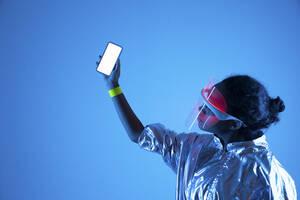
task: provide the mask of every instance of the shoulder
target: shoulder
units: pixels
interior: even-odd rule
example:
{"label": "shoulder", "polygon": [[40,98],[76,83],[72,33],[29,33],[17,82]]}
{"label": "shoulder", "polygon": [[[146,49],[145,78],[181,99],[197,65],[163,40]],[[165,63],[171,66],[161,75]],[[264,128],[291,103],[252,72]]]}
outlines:
{"label": "shoulder", "polygon": [[152,123],[147,125],[146,125],[143,132],[157,137],[160,138],[165,135],[167,135],[171,137],[175,137],[176,135],[176,139],[181,139],[179,140],[184,141],[187,143],[192,144],[196,142],[203,141],[201,142],[207,141],[211,141],[215,139],[215,138],[216,137],[211,134],[205,134],[194,132],[178,132],[168,128],[163,124],[161,123]]}
{"label": "shoulder", "polygon": [[222,145],[214,135],[212,134],[200,133],[202,134],[195,132],[190,132],[192,133],[188,133],[188,137],[186,139],[183,143],[183,148],[187,151],[193,150],[194,152],[197,148],[198,149],[198,153],[202,152],[213,151],[222,149]]}
{"label": "shoulder", "polygon": [[250,161],[249,164],[252,166],[251,169],[254,173],[250,176],[255,176],[256,178],[257,189],[256,190],[256,195],[261,195],[272,198],[277,199],[297,199],[295,184],[292,178],[275,157],[273,154],[267,151],[260,151],[258,155],[255,160]]}
{"label": "shoulder", "polygon": [[211,143],[216,143],[215,136],[211,134],[201,133],[194,132],[186,133],[184,132],[180,134],[186,134],[187,136],[185,142],[186,145],[207,145]]}

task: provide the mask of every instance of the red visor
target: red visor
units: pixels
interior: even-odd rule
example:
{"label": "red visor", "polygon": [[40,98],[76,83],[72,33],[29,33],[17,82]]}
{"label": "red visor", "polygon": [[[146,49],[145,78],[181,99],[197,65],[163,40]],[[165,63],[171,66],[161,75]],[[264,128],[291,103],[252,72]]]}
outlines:
{"label": "red visor", "polygon": [[199,99],[198,100],[195,104],[192,110],[186,120],[185,124],[188,129],[189,130],[193,130],[197,131],[199,129],[197,128],[204,129],[208,129],[215,125],[219,120],[225,120],[232,119],[242,121],[226,113],[227,109],[227,104],[225,99],[221,92],[216,88],[213,82],[213,81],[212,77],[209,82],[204,89],[201,90]]}

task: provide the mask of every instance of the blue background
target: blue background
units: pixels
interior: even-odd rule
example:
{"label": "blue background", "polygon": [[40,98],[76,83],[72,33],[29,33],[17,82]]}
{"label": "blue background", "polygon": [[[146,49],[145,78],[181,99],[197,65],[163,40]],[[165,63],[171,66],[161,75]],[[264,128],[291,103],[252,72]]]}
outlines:
{"label": "blue background", "polygon": [[286,110],[280,114],[281,120],[277,125],[271,127],[266,134],[272,151],[296,182],[296,187],[300,189],[299,156],[299,119],[300,25],[300,0],[262,0],[234,1],[230,0],[210,1],[173,1],[169,0],[135,1],[62,1],[54,0],[24,1],[0,0],[1,115],[0,160],[0,200],[19,200],[112,199],[175,199],[176,175],[165,164],[160,155],[143,150],[130,141],[113,105],[102,77],[96,70],[98,55],[103,53],[108,41],[112,41],[124,47],[121,56],[121,75],[119,83],[128,101],[135,113],[144,125],[158,122],[177,132],[185,131],[184,121],[199,95],[199,89],[213,76],[220,80],[232,74],[247,74],[256,78],[264,84],[272,97],[280,96],[285,102]]}

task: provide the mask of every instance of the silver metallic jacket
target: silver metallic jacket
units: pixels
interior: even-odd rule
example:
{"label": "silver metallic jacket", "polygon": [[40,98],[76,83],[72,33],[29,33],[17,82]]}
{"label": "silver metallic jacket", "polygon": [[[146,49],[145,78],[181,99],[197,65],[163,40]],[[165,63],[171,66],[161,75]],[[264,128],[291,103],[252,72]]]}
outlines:
{"label": "silver metallic jacket", "polygon": [[164,161],[177,175],[176,200],[184,200],[188,199],[199,200],[241,200],[272,199],[279,200],[283,199],[296,200],[297,196],[294,181],[274,156],[271,152],[268,146],[265,135],[251,141],[235,142],[227,144],[227,153],[223,148],[222,144],[218,138],[212,134],[200,134],[195,132],[178,134],[174,131],[168,129],[162,124],[158,123],[154,123],[146,126],[138,139],[138,145],[145,150],[161,154]]}

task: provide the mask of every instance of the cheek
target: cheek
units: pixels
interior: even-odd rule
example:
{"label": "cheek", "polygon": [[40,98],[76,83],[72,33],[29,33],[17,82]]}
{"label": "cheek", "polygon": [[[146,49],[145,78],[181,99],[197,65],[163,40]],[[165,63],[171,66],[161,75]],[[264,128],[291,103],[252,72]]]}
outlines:
{"label": "cheek", "polygon": [[[217,117],[215,116],[208,116],[203,113],[200,113],[198,117],[198,122],[202,124],[206,123],[205,124],[205,127],[209,128],[215,125],[219,121]],[[209,117],[209,119],[207,118]]]}
{"label": "cheek", "polygon": [[200,123],[204,123],[207,119],[209,116],[205,115],[202,111],[198,116],[198,118],[197,118]]}
{"label": "cheek", "polygon": [[211,128],[212,125],[213,126],[218,123],[219,120],[218,119],[216,116],[212,116],[214,117],[211,117],[209,121],[211,121],[209,123]]}

